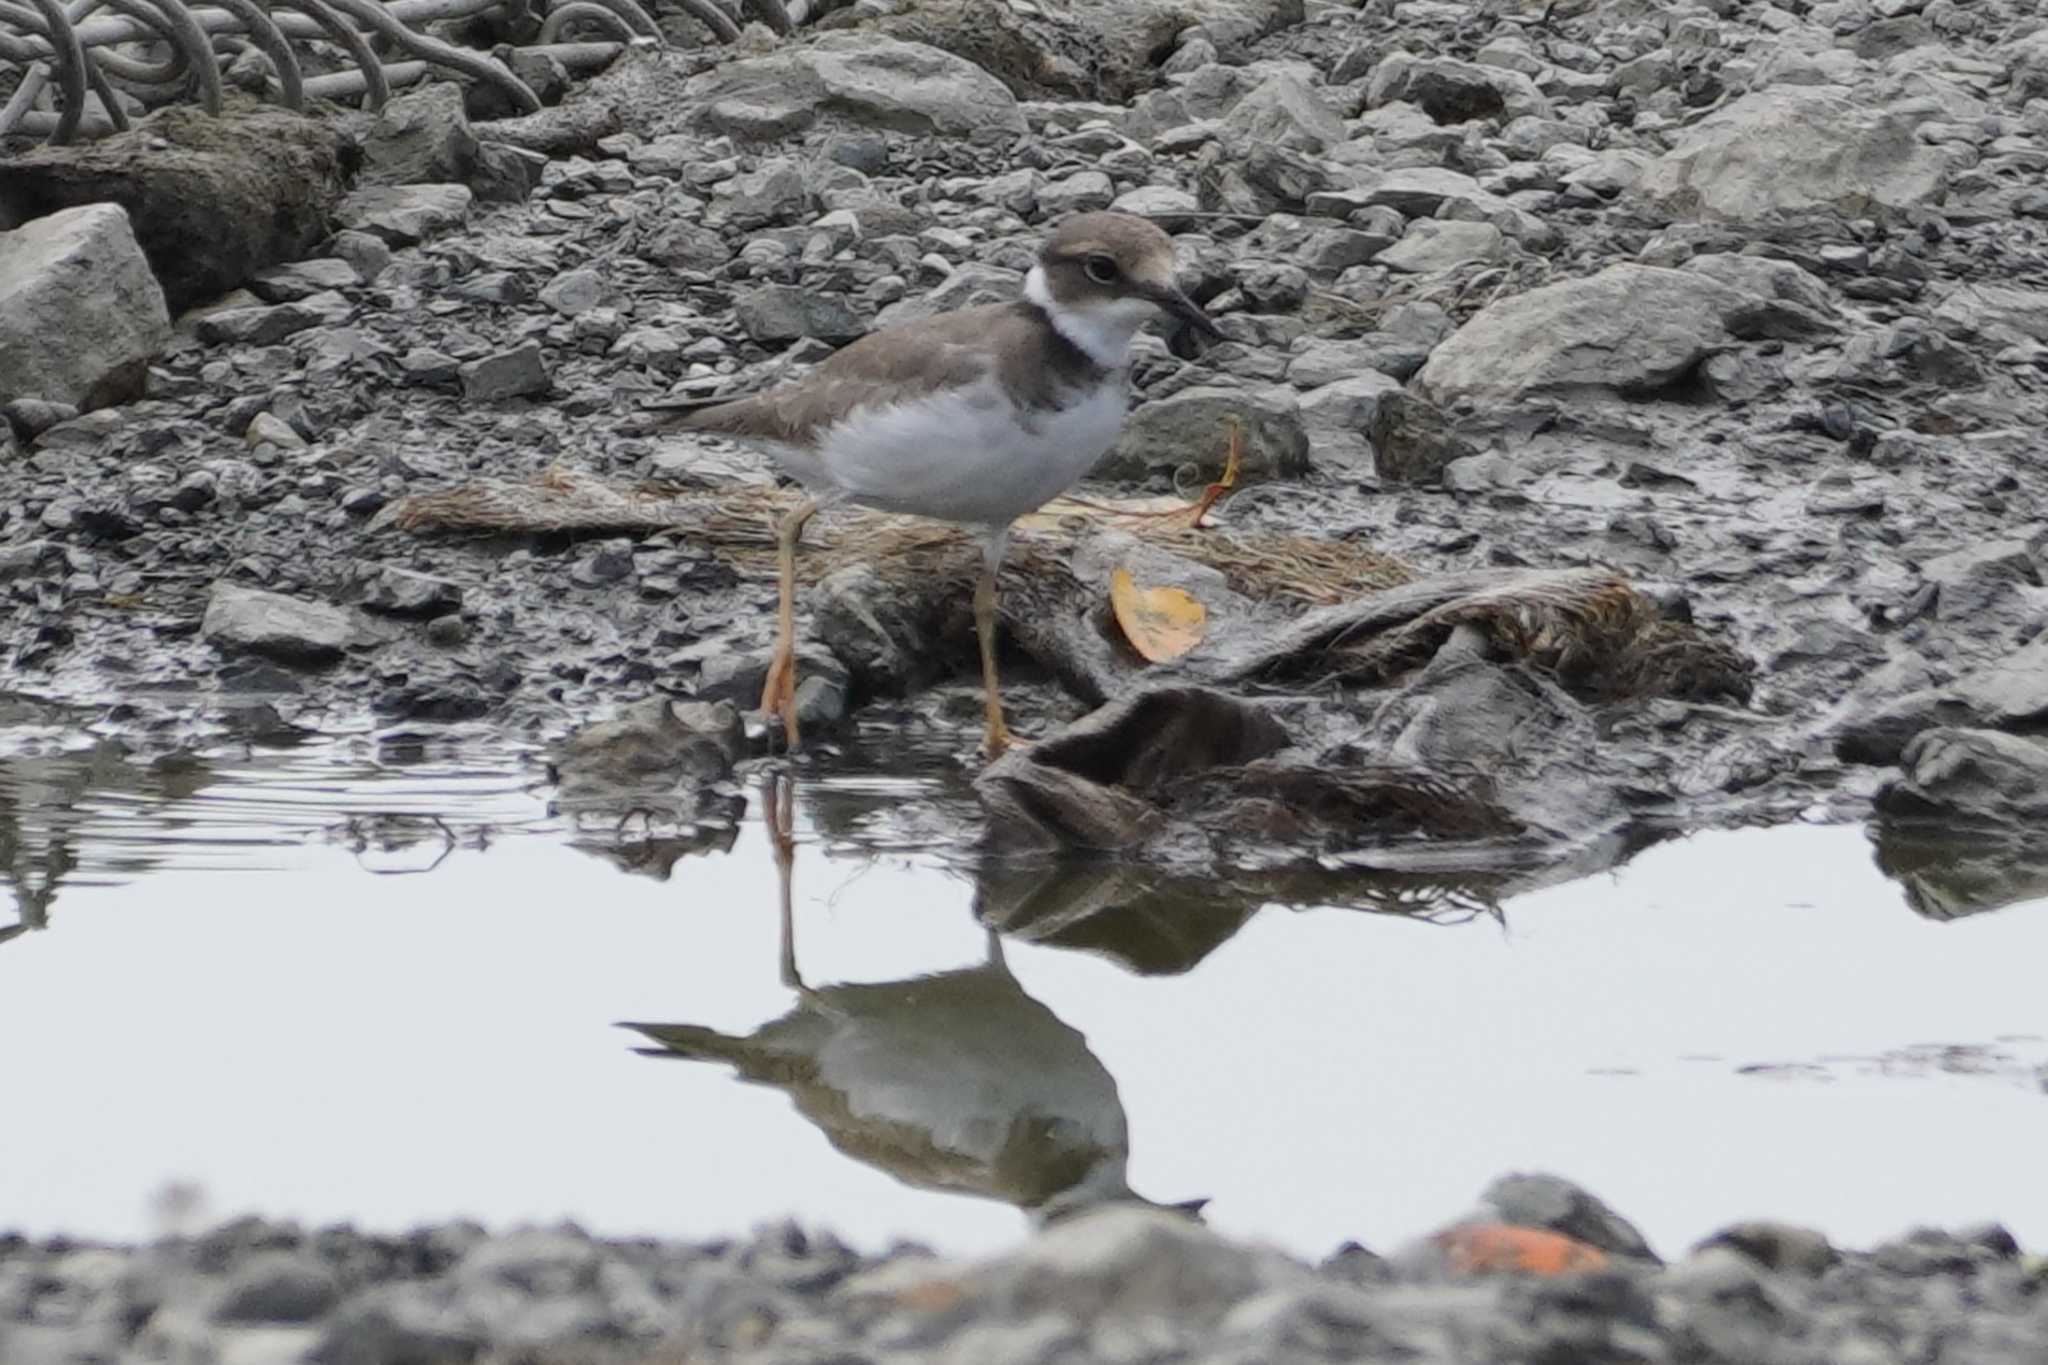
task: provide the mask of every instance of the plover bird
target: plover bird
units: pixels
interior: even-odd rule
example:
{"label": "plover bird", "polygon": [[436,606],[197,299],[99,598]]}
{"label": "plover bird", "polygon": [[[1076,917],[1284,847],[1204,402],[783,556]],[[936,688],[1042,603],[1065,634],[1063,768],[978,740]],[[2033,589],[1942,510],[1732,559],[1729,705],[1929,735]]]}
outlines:
{"label": "plover bird", "polygon": [[1149,221],[1115,213],[1088,213],[1064,221],[1043,246],[1018,301],[958,311],[867,335],[788,386],[691,412],[669,424],[765,445],[808,496],[779,522],[779,637],[763,689],[762,711],[782,718],[790,747],[799,742],[795,703],[794,554],[805,525],[819,510],[843,502],[962,524],[980,531],[985,561],[973,596],[986,700],[984,750],[992,759],[1011,742],[1003,717],[995,657],[996,577],[1011,525],[1078,482],[1115,441],[1127,414],[1128,347],[1138,329],[1163,313],[1213,337],[1221,333],[1175,282],[1172,239]]}

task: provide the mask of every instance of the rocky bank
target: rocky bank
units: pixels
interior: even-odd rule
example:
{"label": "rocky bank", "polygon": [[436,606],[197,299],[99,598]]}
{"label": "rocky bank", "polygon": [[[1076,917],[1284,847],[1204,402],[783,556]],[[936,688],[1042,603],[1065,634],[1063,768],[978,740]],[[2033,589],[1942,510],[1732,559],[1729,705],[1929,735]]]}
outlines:
{"label": "rocky bank", "polygon": [[2048,1270],[1996,1225],[1950,1233],[1924,1229],[1867,1252],[1843,1252],[1808,1230],[1767,1223],[1735,1224],[1668,1264],[1600,1200],[1554,1177],[1515,1175],[1494,1182],[1470,1216],[1388,1258],[1349,1244],[1315,1266],[1265,1247],[1235,1243],[1171,1212],[1113,1207],[1058,1223],[1015,1251],[978,1261],[945,1260],[912,1245],[869,1256],[793,1224],[760,1229],[747,1239],[699,1244],[599,1240],[572,1226],[500,1233],[455,1223],[393,1237],[248,1219],[134,1249],[0,1239],[0,1348],[11,1365],[102,1361],[235,1362],[239,1365],[674,1365],[706,1361],[809,1365],[944,1361],[996,1365],[1060,1362],[1561,1362],[1888,1365],[2023,1365],[2048,1350]]}
{"label": "rocky bank", "polygon": [[[300,725],[485,723],[549,739],[646,698],[750,701],[772,618],[763,566],[685,529],[601,516],[444,533],[392,516],[419,496],[555,476],[731,497],[767,490],[773,476],[745,452],[656,432],[645,404],[762,384],[875,326],[1013,292],[1045,225],[1091,207],[1146,212],[1178,232],[1189,280],[1230,340],[1148,339],[1134,376],[1135,410],[1092,495],[1190,494],[1222,465],[1227,422],[1241,431],[1245,484],[1219,512],[1233,535],[1365,549],[1396,569],[1289,592],[1286,558],[1221,580],[1173,544],[1148,559],[1150,580],[1187,583],[1211,607],[1210,639],[1175,666],[1145,668],[1107,623],[1107,577],[1137,551],[1125,530],[1100,526],[1059,547],[1057,573],[1012,565],[1005,623],[1039,732],[1079,719],[1117,760],[1088,774],[1042,755],[984,783],[998,813],[1054,803],[1028,842],[1141,851],[1218,819],[1180,798],[1203,775],[1266,762],[1265,799],[1353,811],[1261,836],[1334,856],[1419,837],[1547,851],[1640,830],[1823,814],[2008,827],[2048,789],[2035,731],[2048,711],[2042,521],[2048,28],[2017,4],[1591,4],[1532,11],[1456,3],[1104,2],[1062,9],[861,2],[780,41],[758,28],[730,47],[642,45],[538,115],[497,120],[489,89],[438,85],[326,122],[233,102],[221,119],[173,108],[133,135],[16,155],[0,180],[6,298],[0,559],[10,688],[104,707],[103,721],[148,746],[199,742],[255,702]],[[955,724],[972,650],[944,577],[844,562],[807,594],[811,733]],[[1214,728],[1183,707],[1189,686],[1220,690],[1249,740],[1158,770],[1161,724]],[[1456,798],[1438,821],[1356,788],[1298,790],[1302,774],[1368,770]],[[1317,664],[1361,624],[1406,633],[1341,669]],[[1634,633],[1588,641],[1617,613]]]}

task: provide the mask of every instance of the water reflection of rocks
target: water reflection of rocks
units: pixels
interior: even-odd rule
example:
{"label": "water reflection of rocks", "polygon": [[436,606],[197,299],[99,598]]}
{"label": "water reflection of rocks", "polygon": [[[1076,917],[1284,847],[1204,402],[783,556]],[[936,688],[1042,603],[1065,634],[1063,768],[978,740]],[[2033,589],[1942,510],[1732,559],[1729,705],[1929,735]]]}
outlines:
{"label": "water reflection of rocks", "polygon": [[432,871],[457,848],[487,848],[495,832],[533,823],[534,804],[511,768],[482,772],[446,765],[433,752],[403,753],[380,745],[375,758],[344,760],[334,755],[217,757],[179,751],[141,759],[119,740],[99,739],[80,745],[76,734],[51,734],[51,752],[0,753],[0,891],[12,893],[14,922],[0,918],[0,946],[50,925],[57,897],[66,887],[117,885],[163,870],[230,871],[290,867],[293,851],[309,841],[347,848],[363,870],[379,874]]}
{"label": "water reflection of rocks", "polygon": [[205,763],[180,757],[143,765],[129,761],[125,747],[114,741],[101,741],[89,747],[51,754],[26,754],[0,758],[0,881],[13,893],[17,922],[0,928],[0,943],[48,926],[59,889],[82,874],[101,880],[137,876],[160,863],[162,855],[142,841],[126,840],[107,828],[102,807],[110,801],[153,810],[193,795],[212,778]]}

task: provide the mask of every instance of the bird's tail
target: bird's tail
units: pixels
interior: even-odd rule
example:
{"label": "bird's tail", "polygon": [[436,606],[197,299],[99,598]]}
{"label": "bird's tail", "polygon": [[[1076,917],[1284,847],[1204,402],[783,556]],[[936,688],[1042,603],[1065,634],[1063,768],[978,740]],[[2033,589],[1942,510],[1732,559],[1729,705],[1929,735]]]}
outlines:
{"label": "bird's tail", "polygon": [[644,1055],[720,1061],[737,1065],[746,1057],[748,1040],[698,1025],[623,1022],[618,1026],[638,1032],[659,1046],[634,1049]]}

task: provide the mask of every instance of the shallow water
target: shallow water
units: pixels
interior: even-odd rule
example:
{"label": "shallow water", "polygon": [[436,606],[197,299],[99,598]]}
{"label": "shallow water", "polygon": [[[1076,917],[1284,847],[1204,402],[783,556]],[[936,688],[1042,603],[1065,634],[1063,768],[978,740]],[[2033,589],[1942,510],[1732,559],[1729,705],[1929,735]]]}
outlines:
{"label": "shallow water", "polygon": [[[779,869],[760,801],[733,833],[659,844],[575,830],[550,813],[536,766],[479,738],[455,757],[404,744],[349,738],[278,754],[136,765],[108,747],[0,760],[0,1037],[6,1038],[0,1228],[125,1238],[246,1211],[396,1229],[427,1219],[576,1220],[605,1233],[719,1236],[789,1213],[873,1248],[901,1235],[961,1251],[1003,1245],[1027,1225],[1004,1199],[1085,1199],[1123,1174],[1159,1202],[1203,1197],[1221,1229],[1320,1255],[1347,1238],[1385,1250],[1461,1211],[1494,1175],[1542,1168],[1580,1180],[1635,1220],[1667,1255],[1737,1218],[1789,1219],[1862,1245],[1917,1224],[1999,1219],[2032,1245],[2048,1242],[2048,901],[2024,901],[1950,920],[1916,912],[1861,830],[1843,825],[1696,835],[1645,850],[1613,871],[1506,897],[1384,884],[1386,910],[1265,907],[1205,883],[1134,888],[1102,869],[995,879],[944,856],[947,805],[966,794],[945,775],[798,779],[790,898],[794,967],[807,989],[786,983]],[[665,1026],[698,1060],[651,1055],[621,1020]],[[1923,881],[1914,897],[1923,910],[1959,908]],[[778,1084],[738,1082],[719,1051]],[[1015,929],[992,944],[975,912]],[[751,1045],[725,1041],[791,1017]]]}

